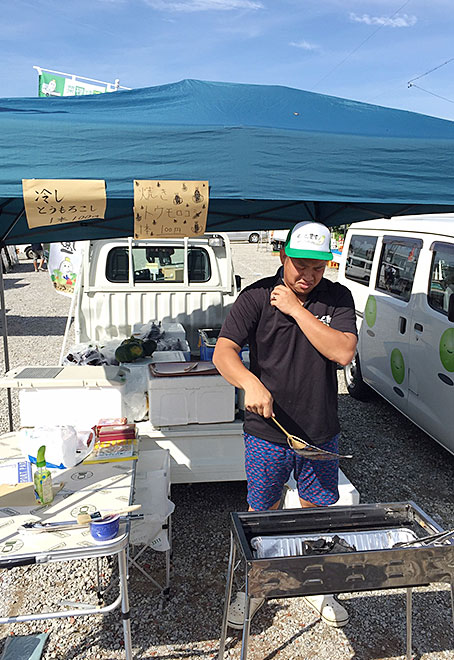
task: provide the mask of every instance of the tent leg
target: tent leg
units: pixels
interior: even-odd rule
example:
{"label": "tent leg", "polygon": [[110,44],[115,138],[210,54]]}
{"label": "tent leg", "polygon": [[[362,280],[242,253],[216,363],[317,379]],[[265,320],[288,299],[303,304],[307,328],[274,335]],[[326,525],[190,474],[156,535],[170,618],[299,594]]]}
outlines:
{"label": "tent leg", "polygon": [[[5,300],[5,292],[4,285],[3,268],[0,268],[0,319],[1,329],[3,337],[5,372],[9,371],[10,367],[9,360],[9,354],[7,336],[7,324]],[[9,425],[9,430],[13,432],[13,423],[12,406],[11,389],[7,388],[8,407]]]}

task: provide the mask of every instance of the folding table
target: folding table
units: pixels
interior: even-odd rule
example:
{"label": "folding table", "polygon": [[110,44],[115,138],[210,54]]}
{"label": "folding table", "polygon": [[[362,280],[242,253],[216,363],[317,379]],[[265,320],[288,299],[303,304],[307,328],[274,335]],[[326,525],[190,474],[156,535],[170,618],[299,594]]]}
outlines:
{"label": "folding table", "polygon": [[[53,478],[53,482],[63,482],[63,486],[50,505],[42,506],[38,504],[23,506],[11,506],[6,497],[0,497],[0,569],[8,569],[21,566],[113,556],[118,558],[119,577],[117,598],[109,605],[96,606],[86,603],[76,603],[73,609],[0,617],[1,624],[109,613],[121,605],[126,660],[132,660],[132,647],[127,579],[127,552],[129,540],[130,521],[121,522],[119,535],[113,540],[98,544],[92,538],[88,527],[81,527],[71,530],[38,533],[17,531],[19,526],[32,521],[64,521],[75,520],[81,512],[119,510],[132,503],[136,460],[123,461],[85,465],[80,464],[73,468],[59,471]],[[17,434],[11,433],[0,436],[0,461],[21,456]]]}

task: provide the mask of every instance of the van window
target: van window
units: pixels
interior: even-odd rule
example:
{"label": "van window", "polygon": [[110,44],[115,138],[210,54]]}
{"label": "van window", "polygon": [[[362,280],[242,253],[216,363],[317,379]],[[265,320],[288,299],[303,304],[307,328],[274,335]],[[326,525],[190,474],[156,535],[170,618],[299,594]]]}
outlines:
{"label": "van window", "polygon": [[349,246],[345,269],[345,278],[367,285],[369,284],[373,258],[378,237],[357,235],[352,235]]}
{"label": "van window", "polygon": [[432,245],[433,255],[430,282],[428,294],[428,302],[431,307],[437,311],[447,316],[448,314],[448,307],[450,295],[454,292],[454,245],[445,243],[437,242]]}
{"label": "van window", "polygon": [[[132,248],[134,282],[184,283],[184,247],[137,246]],[[129,279],[129,260],[128,255],[129,251],[127,247],[114,247],[108,254],[106,265],[106,280],[116,283],[127,283]],[[207,282],[211,277],[211,269],[208,253],[203,248],[189,248],[188,253],[188,273],[190,282]]]}
{"label": "van window", "polygon": [[422,240],[396,239],[388,237],[384,237],[382,250],[379,265],[376,284],[376,288],[387,292],[394,296],[406,301],[410,300],[411,291],[420,250],[422,244]]}

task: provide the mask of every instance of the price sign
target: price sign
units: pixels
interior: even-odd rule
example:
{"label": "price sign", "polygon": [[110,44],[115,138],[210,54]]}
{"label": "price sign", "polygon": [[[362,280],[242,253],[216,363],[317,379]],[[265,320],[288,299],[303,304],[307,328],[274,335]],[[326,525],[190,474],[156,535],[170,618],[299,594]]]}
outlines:
{"label": "price sign", "polygon": [[22,181],[25,211],[29,228],[96,219],[104,219],[106,206],[105,180],[41,179],[26,179]]}
{"label": "price sign", "polygon": [[138,239],[170,237],[199,236],[205,233],[207,219],[209,196],[209,181],[138,180],[134,180],[134,237]]}

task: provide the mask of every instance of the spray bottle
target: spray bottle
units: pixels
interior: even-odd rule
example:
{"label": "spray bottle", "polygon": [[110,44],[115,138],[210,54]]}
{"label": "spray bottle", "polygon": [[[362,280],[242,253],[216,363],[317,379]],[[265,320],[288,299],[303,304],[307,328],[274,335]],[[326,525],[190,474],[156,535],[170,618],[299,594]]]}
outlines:
{"label": "spray bottle", "polygon": [[50,504],[53,500],[53,493],[51,473],[49,469],[46,468],[45,453],[46,446],[44,445],[39,448],[37,455],[37,460],[36,464],[37,468],[34,475],[34,485],[35,495],[42,505]]}

